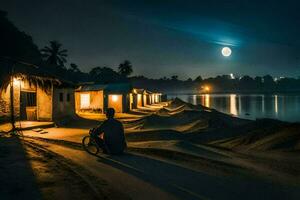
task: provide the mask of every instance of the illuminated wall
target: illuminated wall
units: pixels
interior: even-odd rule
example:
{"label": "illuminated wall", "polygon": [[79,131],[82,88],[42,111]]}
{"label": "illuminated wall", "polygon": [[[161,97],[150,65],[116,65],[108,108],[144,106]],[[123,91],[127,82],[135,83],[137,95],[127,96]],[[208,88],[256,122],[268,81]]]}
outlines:
{"label": "illuminated wall", "polygon": [[151,97],[151,101],[153,105],[155,102],[155,94],[152,94]]}
{"label": "illuminated wall", "polygon": [[133,95],[131,92],[129,95],[129,100],[130,110],[134,109],[133,108],[133,103],[134,103],[133,99]]}
{"label": "illuminated wall", "polygon": [[158,103],[159,101],[159,95],[157,94],[155,94],[155,103]]}
{"label": "illuminated wall", "polygon": [[[86,110],[92,110],[96,111],[97,109],[101,114],[103,111],[104,104],[103,95],[103,91],[90,91],[86,92],[75,92],[75,108],[76,112],[78,112]],[[88,99],[89,97],[89,101]]]}
{"label": "illuminated wall", "polygon": [[108,95],[108,108],[114,108],[115,110],[115,112],[119,113],[123,112],[123,99],[122,95],[113,94],[109,94],[111,95]]}
{"label": "illuminated wall", "polygon": [[53,91],[52,87],[51,89],[52,90],[47,93],[43,90],[38,87],[37,90],[37,116],[38,120],[45,120],[47,121],[52,120],[52,98]]}
{"label": "illuminated wall", "polygon": [[[52,113],[53,105],[53,90],[52,88],[46,91],[42,89],[39,87],[37,87],[25,80],[24,81],[20,80],[14,78],[13,84],[14,88],[14,110],[15,116],[17,120],[20,119],[20,113],[21,109],[20,100],[21,102],[20,95],[21,91],[23,92],[27,92],[36,93],[36,106],[32,106],[30,107],[26,106],[24,111],[26,112],[30,110],[31,112],[30,113],[36,115],[30,119],[45,121],[51,121],[53,118],[53,111]],[[1,117],[5,117],[10,116],[10,86],[9,84],[6,91],[1,91],[0,100],[0,115]],[[27,118],[29,115],[29,113],[27,113]]]}
{"label": "illuminated wall", "polygon": [[137,105],[138,107],[142,107],[143,106],[142,101],[142,94],[137,94]]}
{"label": "illuminated wall", "polygon": [[90,94],[88,93],[84,94],[80,94],[80,109],[88,109],[90,106]]}
{"label": "illuminated wall", "polygon": [[143,102],[144,106],[147,105],[147,95],[145,94],[143,94]]}

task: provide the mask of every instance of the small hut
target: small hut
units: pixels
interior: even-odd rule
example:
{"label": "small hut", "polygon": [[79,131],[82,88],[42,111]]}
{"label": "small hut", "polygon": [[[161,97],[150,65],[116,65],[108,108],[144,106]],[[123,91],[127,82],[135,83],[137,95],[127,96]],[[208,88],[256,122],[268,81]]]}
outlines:
{"label": "small hut", "polygon": [[108,108],[114,108],[117,113],[129,112],[130,108],[130,92],[132,89],[131,85],[127,83],[114,83],[110,84],[92,84],[82,85],[77,89],[75,91],[75,108],[77,113],[84,112],[105,113]]}
{"label": "small hut", "polygon": [[41,121],[51,121],[75,114],[74,105],[74,87],[70,84],[63,84],[63,82],[54,77],[47,75],[36,67],[24,68],[20,64],[14,66],[13,71],[8,65],[4,65],[1,71],[5,72],[0,75],[0,119],[3,121],[8,121],[9,119],[18,120]]}

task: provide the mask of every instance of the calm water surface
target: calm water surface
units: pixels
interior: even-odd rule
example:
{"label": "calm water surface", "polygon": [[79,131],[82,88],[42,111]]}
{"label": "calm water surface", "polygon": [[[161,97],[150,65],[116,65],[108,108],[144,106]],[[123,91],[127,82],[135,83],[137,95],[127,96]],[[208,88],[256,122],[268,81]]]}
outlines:
{"label": "calm water surface", "polygon": [[208,107],[213,108],[219,111],[239,117],[248,119],[265,118],[272,118],[287,121],[293,122],[300,121],[300,94],[290,94],[292,95],[284,94],[273,95],[251,94],[253,95],[245,94],[203,94],[199,95],[168,95],[169,99],[177,97],[187,102],[194,104],[201,104]]}

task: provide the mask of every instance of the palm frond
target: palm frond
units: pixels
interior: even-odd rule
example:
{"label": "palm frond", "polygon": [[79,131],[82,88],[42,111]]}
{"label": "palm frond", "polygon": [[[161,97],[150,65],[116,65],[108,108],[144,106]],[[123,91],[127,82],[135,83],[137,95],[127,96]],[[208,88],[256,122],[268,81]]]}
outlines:
{"label": "palm frond", "polygon": [[69,51],[65,49],[59,51],[60,54],[65,53],[67,53]]}

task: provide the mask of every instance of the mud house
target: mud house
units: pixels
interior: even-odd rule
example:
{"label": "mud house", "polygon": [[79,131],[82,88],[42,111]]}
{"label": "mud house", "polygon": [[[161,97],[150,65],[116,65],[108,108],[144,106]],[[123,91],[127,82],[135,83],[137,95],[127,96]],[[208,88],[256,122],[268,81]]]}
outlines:
{"label": "mud house", "polygon": [[[72,85],[64,83],[57,79],[44,76],[40,76],[18,73],[7,79],[1,82],[0,97],[0,118],[5,121],[10,118],[12,109],[15,117],[17,120],[42,121],[54,121],[68,116],[72,116],[75,114],[74,103],[74,89]],[[11,106],[11,95],[13,98],[13,106]]]}
{"label": "mud house", "polygon": [[162,95],[163,94],[156,92],[151,92],[151,94],[149,94],[150,102],[152,104],[156,104],[162,102],[162,97],[161,99]]}
{"label": "mud house", "polygon": [[132,94],[132,106],[130,106],[134,109],[141,107],[145,107],[145,106],[161,102],[162,100],[161,95],[162,97],[162,94],[157,92],[152,92],[144,89],[140,89],[134,88],[132,91],[131,96]]}
{"label": "mud house", "polygon": [[134,88],[131,93],[132,104],[131,107],[133,109],[137,109],[139,107],[143,107],[145,104],[145,99],[146,101],[145,96],[146,98],[145,94],[145,90],[144,89],[140,89]]}
{"label": "mud house", "polygon": [[84,112],[105,113],[106,109],[111,107],[115,109],[115,111],[119,113],[126,112],[130,111],[132,98],[131,94],[132,88],[130,84],[124,83],[116,83],[112,84],[89,84],[80,86],[75,92],[75,108],[77,113]]}

